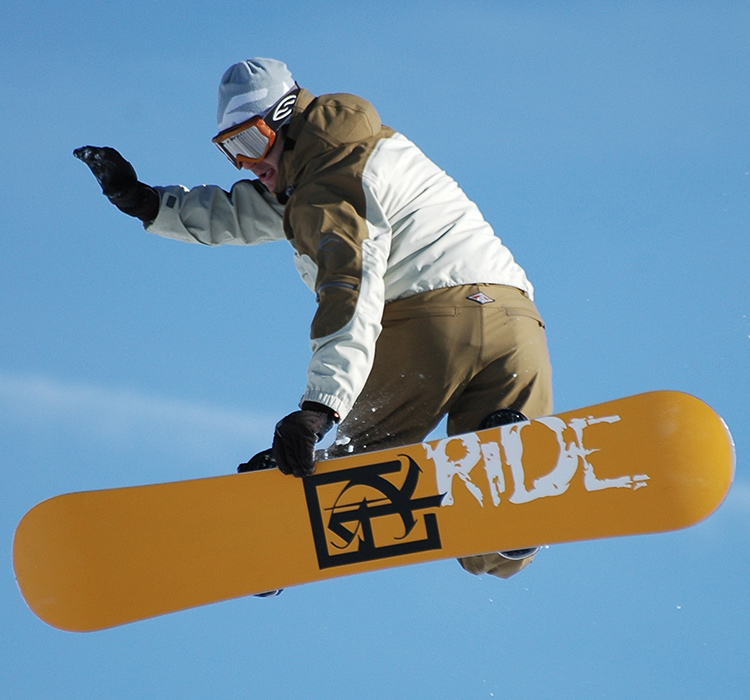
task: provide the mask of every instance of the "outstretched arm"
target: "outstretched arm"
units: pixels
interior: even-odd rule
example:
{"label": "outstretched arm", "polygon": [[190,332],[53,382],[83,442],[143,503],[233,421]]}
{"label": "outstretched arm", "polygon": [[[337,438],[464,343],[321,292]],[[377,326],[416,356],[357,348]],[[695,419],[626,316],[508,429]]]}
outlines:
{"label": "outstretched arm", "polygon": [[236,183],[229,192],[215,185],[203,185],[190,189],[181,185],[161,187],[148,185],[139,181],[132,165],[115,149],[108,147],[85,146],[75,150],[74,155],[88,165],[108,199],[123,212],[142,220],[147,231],[169,238],[208,245],[218,245],[228,243],[250,245],[269,241],[285,239],[282,223],[283,207],[258,181],[243,180]]}

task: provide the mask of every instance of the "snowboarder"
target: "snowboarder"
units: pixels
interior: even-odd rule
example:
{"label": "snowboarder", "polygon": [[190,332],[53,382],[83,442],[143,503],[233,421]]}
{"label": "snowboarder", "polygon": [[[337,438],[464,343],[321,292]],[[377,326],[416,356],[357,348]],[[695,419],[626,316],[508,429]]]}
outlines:
{"label": "snowboarder", "polygon": [[[337,423],[337,439],[327,452],[329,457],[422,441],[447,413],[447,431],[452,435],[476,430],[487,414],[506,408],[531,418],[552,412],[551,370],[543,322],[533,302],[533,289],[524,272],[473,203],[454,182],[403,135],[383,124],[372,104],[350,94],[313,95],[296,83],[284,62],[259,57],[234,64],[222,75],[218,98],[218,133],[212,140],[237,169],[248,169],[257,179],[240,179],[228,192],[217,186],[151,186],[139,181],[131,164],[112,148],[87,146],[73,152],[92,169],[106,196],[122,211],[143,221],[146,231],[175,239],[212,245],[227,243],[253,244],[286,239],[292,246],[296,268],[317,297],[317,310],[311,323],[311,352],[307,383],[298,409],[277,422],[271,451],[240,467],[246,469],[273,459],[283,473],[305,476],[314,470],[316,443]],[[469,557],[459,561],[467,571],[507,577],[529,564],[536,549]]]}

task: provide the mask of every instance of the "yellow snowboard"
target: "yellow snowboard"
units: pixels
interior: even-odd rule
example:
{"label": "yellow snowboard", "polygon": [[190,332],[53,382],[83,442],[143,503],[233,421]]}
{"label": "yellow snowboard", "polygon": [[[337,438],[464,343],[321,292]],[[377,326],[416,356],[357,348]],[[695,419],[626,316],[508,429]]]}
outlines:
{"label": "yellow snowboard", "polygon": [[665,531],[686,527],[705,518],[720,505],[730,487],[734,470],[734,445],[724,422],[706,404],[687,394],[660,390],[534,420],[435,441],[317,463],[315,475],[300,480],[271,470],[170,483],[67,494],[41,502],[26,514],[16,530],[13,555],[18,585],[31,610],[50,625],[72,631],[97,630],[195,606],[327,578],[438,559],[571,541]]}

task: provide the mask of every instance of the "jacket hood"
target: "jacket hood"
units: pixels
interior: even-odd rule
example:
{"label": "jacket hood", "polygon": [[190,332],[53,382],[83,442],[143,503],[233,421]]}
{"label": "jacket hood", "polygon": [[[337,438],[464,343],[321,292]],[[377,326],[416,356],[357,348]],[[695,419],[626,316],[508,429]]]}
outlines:
{"label": "jacket hood", "polygon": [[291,186],[298,184],[308,163],[325,155],[335,156],[334,151],[341,146],[366,140],[375,136],[381,131],[382,123],[376,110],[368,101],[351,94],[330,94],[317,97],[303,88],[299,95],[287,131],[286,138],[294,142],[293,148],[285,152],[281,160],[276,191],[283,192]]}

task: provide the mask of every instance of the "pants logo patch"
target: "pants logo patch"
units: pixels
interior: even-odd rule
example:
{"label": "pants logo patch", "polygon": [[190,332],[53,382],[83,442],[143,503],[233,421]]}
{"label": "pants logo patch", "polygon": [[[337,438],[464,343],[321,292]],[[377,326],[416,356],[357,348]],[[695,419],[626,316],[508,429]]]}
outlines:
{"label": "pants logo patch", "polygon": [[489,303],[496,301],[495,300],[482,292],[479,292],[468,296],[467,299],[474,301],[482,305]]}

